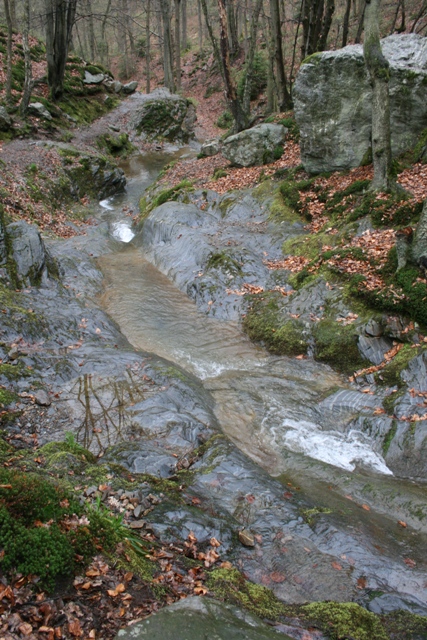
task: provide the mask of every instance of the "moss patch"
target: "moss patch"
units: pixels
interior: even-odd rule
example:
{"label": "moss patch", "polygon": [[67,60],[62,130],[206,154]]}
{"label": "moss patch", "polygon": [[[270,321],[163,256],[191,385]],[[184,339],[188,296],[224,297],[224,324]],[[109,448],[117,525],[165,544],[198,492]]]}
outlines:
{"label": "moss patch", "polygon": [[318,602],[320,603],[312,603],[301,607],[301,613],[317,626],[327,633],[329,638],[336,640],[341,640],[345,638],[351,638],[357,640],[388,640],[388,635],[377,616],[371,613],[354,603]]}
{"label": "moss patch", "polygon": [[265,293],[248,296],[250,304],[247,314],[243,321],[243,329],[252,340],[263,343],[270,352],[279,355],[295,355],[306,354],[308,345],[304,337],[304,328],[302,323],[296,319],[285,320],[281,314],[279,305],[281,294],[274,292]]}
{"label": "moss patch", "polygon": [[146,195],[141,198],[139,205],[140,206],[141,218],[144,219],[152,210],[168,201],[176,201],[181,198],[187,193],[194,190],[191,181],[185,179],[175,186],[173,187],[164,189],[158,192],[150,199]]}
{"label": "moss patch", "polygon": [[239,571],[235,569],[216,569],[209,574],[207,581],[207,585],[210,590],[217,597],[225,600],[242,607],[261,618],[266,618],[272,620],[277,620],[286,613],[286,608],[284,604],[279,601],[270,589],[247,581]]}
{"label": "moss patch", "polygon": [[314,326],[313,334],[316,342],[315,351],[315,359],[326,363],[346,373],[351,373],[358,369],[362,368],[367,364],[360,354],[357,345],[357,335],[352,325],[343,326],[332,319],[328,318],[324,318]]}

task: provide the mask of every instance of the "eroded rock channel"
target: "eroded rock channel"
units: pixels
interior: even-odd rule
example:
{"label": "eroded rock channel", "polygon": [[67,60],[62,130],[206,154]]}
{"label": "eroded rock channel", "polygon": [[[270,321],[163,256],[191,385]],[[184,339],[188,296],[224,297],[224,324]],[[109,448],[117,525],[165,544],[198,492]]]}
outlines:
{"label": "eroded rock channel", "polygon": [[[201,543],[214,537],[221,541],[222,558],[231,560],[252,581],[267,586],[285,603],[302,603],[315,600],[357,601],[376,613],[402,608],[424,615],[427,611],[425,572],[426,514],[425,491],[420,483],[396,476],[371,428],[364,428],[381,399],[361,392],[329,367],[311,360],[271,356],[245,338],[236,321],[242,312],[242,296],[230,286],[230,272],[243,281],[282,286],[254,254],[268,254],[269,259],[278,259],[284,239],[300,232],[298,225],[284,230],[269,223],[265,209],[248,193],[232,196],[226,204],[212,192],[191,194],[191,203],[166,203],[155,209],[140,228],[133,229],[128,212],[136,207],[140,196],[170,157],[157,154],[132,158],[124,167],[129,180],[126,193],[101,202],[86,233],[67,240],[45,242],[58,267],[57,278],[42,276],[41,287],[25,290],[21,311],[3,322],[3,342],[11,343],[20,336],[17,351],[21,364],[31,368],[31,381],[43,390],[31,417],[41,443],[60,439],[70,430],[82,445],[132,473],[138,486],[138,473],[174,480],[178,470],[187,470],[186,502],[167,499],[147,518],[153,531],[165,540],[185,540],[191,531]],[[225,269],[214,265],[202,273],[201,265],[225,246],[234,247]],[[379,434],[390,426],[379,420],[375,424]],[[18,389],[25,394],[29,382],[21,378]],[[23,425],[24,417],[15,426],[17,432]]]}

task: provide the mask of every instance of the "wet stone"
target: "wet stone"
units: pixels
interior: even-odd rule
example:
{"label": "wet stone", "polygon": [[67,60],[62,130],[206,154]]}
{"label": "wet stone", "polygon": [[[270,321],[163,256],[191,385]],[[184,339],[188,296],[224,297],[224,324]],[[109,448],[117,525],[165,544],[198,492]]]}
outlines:
{"label": "wet stone", "polygon": [[128,628],[120,630],[117,636],[117,640],[141,640],[149,637],[152,640],[198,640],[204,638],[219,640],[276,640],[280,637],[284,640],[290,640],[290,636],[282,634],[278,636],[274,630],[257,618],[243,611],[212,599],[196,597],[189,597],[161,610],[143,621]]}
{"label": "wet stone", "polygon": [[238,535],[239,540],[244,546],[249,547],[254,547],[255,545],[255,541],[254,537],[250,531],[246,529],[244,529],[240,531],[239,530]]}
{"label": "wet stone", "polygon": [[49,406],[51,405],[51,401],[47,392],[43,389],[40,389],[36,391],[34,395],[36,403],[41,406]]}

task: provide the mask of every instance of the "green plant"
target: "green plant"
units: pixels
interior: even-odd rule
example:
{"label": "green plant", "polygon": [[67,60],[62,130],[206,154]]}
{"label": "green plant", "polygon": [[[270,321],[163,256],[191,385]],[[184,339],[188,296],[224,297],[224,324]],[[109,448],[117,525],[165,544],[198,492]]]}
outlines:
{"label": "green plant", "polygon": [[[254,101],[267,86],[267,62],[264,54],[258,51],[255,54],[252,66],[252,77],[250,99]],[[237,85],[237,91],[239,99],[242,100],[243,98],[247,75],[246,68],[239,74]]]}
{"label": "green plant", "polygon": [[315,356],[316,360],[327,363],[346,373],[352,373],[356,370],[362,368],[366,363],[359,352],[357,344],[357,335],[352,325],[343,326],[331,318],[326,317],[320,320],[315,326],[313,332],[316,344],[315,349]]}
{"label": "green plant", "polygon": [[225,129],[229,129],[233,124],[233,118],[232,114],[228,111],[224,111],[219,117],[216,122],[216,125],[220,128]]}

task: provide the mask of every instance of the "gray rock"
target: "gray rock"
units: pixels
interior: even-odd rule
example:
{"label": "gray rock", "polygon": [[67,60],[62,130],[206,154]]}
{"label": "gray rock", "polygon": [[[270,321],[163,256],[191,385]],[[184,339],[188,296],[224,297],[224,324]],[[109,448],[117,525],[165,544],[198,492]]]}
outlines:
{"label": "gray rock", "polygon": [[287,134],[287,130],[283,125],[275,124],[262,124],[228,137],[223,143],[222,154],[233,164],[239,166],[245,166],[260,165],[271,160],[274,149],[284,143]]}
{"label": "gray rock", "polygon": [[138,83],[137,81],[133,81],[123,85],[123,91],[125,94],[129,94],[133,93],[137,89]]}
{"label": "gray rock", "polygon": [[121,92],[123,88],[123,84],[120,82],[116,80],[111,80],[109,79],[104,81],[104,84],[107,90],[113,93],[117,94]]}
{"label": "gray rock", "polygon": [[131,121],[131,125],[136,131],[138,135],[143,135],[149,140],[153,140],[157,138],[164,139],[171,141],[180,141],[187,142],[193,135],[193,128],[195,120],[195,111],[193,105],[188,101],[180,96],[171,94],[167,89],[156,89],[155,91],[144,96],[140,96],[142,104],[136,111]]}
{"label": "gray rock", "polygon": [[210,157],[215,155],[219,153],[221,149],[221,144],[219,139],[212,139],[214,140],[209,140],[202,144],[200,151],[201,154],[205,156]]}
{"label": "gray rock", "polygon": [[[210,599],[193,596],[177,602],[152,615],[148,618],[128,628],[120,630],[116,636],[118,640],[136,640],[148,638],[152,640],[184,640],[210,638],[217,640],[273,640],[279,637],[275,631],[257,618],[232,606]],[[280,638],[284,640],[291,640],[288,635],[280,634]]]}
{"label": "gray rock", "polygon": [[46,253],[43,241],[37,228],[28,224],[22,220],[11,224],[6,227],[6,232],[11,244],[11,256],[15,263],[17,276],[25,285],[37,284],[40,280],[45,270]]}
{"label": "gray rock", "polygon": [[51,404],[51,400],[47,391],[43,389],[40,389],[36,391],[34,395],[36,404],[40,405],[41,406],[50,406]]}
{"label": "gray rock", "polygon": [[365,334],[371,337],[378,337],[382,336],[383,332],[383,328],[380,323],[379,323],[373,319],[372,319],[367,322],[367,323],[365,327]]}
{"label": "gray rock", "polygon": [[96,74],[92,74],[86,70],[85,71],[85,75],[83,81],[84,84],[100,84],[104,81],[105,77],[106,76],[102,73]]}
{"label": "gray rock", "polygon": [[39,102],[34,102],[36,103],[30,103],[28,107],[28,109],[31,114],[41,118],[43,118],[47,120],[52,120],[52,116],[48,110],[43,104]]}
{"label": "gray rock", "polygon": [[384,359],[384,354],[392,348],[393,344],[391,340],[383,337],[377,337],[359,336],[358,341],[358,348],[363,357],[365,358],[375,365],[379,365]]}
{"label": "gray rock", "polygon": [[[362,45],[350,45],[340,50],[317,53],[309,57],[302,65],[295,81],[294,92],[295,116],[300,128],[302,161],[306,170],[312,173],[346,169],[357,166],[369,157],[371,130],[371,88],[363,57]],[[414,34],[391,35],[382,41],[382,50],[390,65],[390,92],[392,151],[395,157],[415,144],[421,131],[427,127],[427,104],[425,100],[425,87],[427,80],[427,39]]]}
{"label": "gray rock", "polygon": [[12,127],[12,121],[4,106],[0,106],[0,130],[2,131],[6,131]]}

